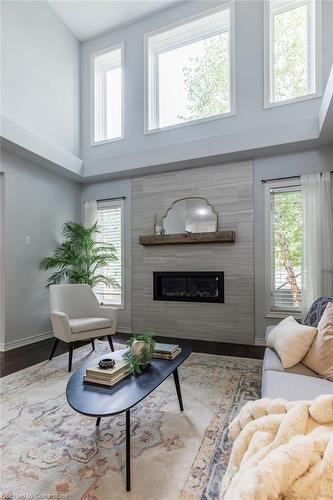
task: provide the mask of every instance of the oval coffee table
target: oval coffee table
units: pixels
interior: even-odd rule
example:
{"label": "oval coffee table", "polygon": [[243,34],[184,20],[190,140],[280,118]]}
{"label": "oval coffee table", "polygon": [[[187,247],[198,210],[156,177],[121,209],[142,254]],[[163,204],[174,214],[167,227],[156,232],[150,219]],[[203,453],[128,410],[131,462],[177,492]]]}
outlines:
{"label": "oval coffee table", "polygon": [[[82,380],[85,374],[86,368],[92,364],[92,358],[87,362],[72,375],[67,385],[66,392],[67,401],[72,408],[81,414],[97,418],[95,426],[99,426],[101,418],[115,415],[126,412],[126,490],[130,491],[131,486],[130,465],[130,409],[141,401],[162,383],[169,375],[173,374],[180,410],[183,411],[183,405],[178,373],[178,368],[188,357],[192,351],[190,347],[182,345],[182,352],[173,360],[153,359],[145,372],[138,376],[131,375],[111,387],[86,383]],[[126,348],[112,353],[112,358],[117,359],[121,359]],[[96,362],[105,357],[105,355],[96,358]]]}

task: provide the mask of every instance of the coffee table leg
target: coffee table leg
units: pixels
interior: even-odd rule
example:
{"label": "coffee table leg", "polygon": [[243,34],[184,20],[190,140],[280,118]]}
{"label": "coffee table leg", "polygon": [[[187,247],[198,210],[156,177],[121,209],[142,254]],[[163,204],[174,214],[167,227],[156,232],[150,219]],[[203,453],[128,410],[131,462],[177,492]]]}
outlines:
{"label": "coffee table leg", "polygon": [[99,427],[101,419],[101,417],[97,417],[96,423],[96,427]]}
{"label": "coffee table leg", "polygon": [[178,372],[177,367],[173,373],[175,385],[179,403],[180,410],[182,411],[184,410],[183,405],[182,397],[179,380]]}
{"label": "coffee table leg", "polygon": [[126,491],[130,491],[131,489],[131,481],[130,460],[130,410],[127,410],[126,413]]}

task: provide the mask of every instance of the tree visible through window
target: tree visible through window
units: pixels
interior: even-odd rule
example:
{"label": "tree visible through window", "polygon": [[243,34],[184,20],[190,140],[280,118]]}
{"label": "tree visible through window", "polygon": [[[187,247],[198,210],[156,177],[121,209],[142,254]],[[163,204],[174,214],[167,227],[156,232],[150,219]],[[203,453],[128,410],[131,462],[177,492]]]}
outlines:
{"label": "tree visible through window", "polygon": [[231,81],[233,77],[232,56],[233,11],[231,4],[225,4],[222,8],[213,13],[207,14],[195,20],[147,37],[148,71],[148,123],[149,129],[160,128],[211,117],[231,112],[233,100]]}
{"label": "tree visible through window", "polygon": [[229,97],[230,93],[229,76],[229,33],[223,33],[204,41],[202,49],[197,56],[188,60],[188,63],[183,66],[184,84],[187,97],[187,114],[181,117],[183,121],[204,118],[208,116],[212,116],[230,111],[230,104]]}
{"label": "tree visible through window", "polygon": [[269,65],[270,69],[269,80],[269,99],[271,103],[294,99],[311,94],[316,92],[316,44],[315,21],[316,9],[315,0],[267,0],[265,6],[268,11],[266,19],[269,31],[266,45],[269,50]]}
{"label": "tree visible through window", "polygon": [[271,257],[271,310],[300,310],[301,306],[302,240],[302,197],[299,185],[289,187],[272,187],[269,194],[270,204],[270,223]]}

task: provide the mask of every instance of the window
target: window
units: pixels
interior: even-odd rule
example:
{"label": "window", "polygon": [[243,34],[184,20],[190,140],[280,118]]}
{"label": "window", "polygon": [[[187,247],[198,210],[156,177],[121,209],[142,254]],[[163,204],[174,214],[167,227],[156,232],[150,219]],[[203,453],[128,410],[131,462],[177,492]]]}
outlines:
{"label": "window", "polygon": [[264,2],[265,12],[265,53],[266,57],[265,72],[265,95],[266,106],[317,96],[319,92],[319,70],[320,0],[268,0]]}
{"label": "window", "polygon": [[146,36],[146,68],[148,72],[146,94],[146,131],[184,124],[199,120],[230,114],[234,111],[233,106],[233,4],[228,3],[218,10],[205,15],[167,30]]}
{"label": "window", "polygon": [[123,138],[123,124],[122,111],[123,105],[122,64],[122,54],[123,50],[122,45],[92,56],[93,86],[93,144],[119,139]]}
{"label": "window", "polygon": [[266,216],[266,282],[267,286],[266,293],[266,309],[268,314],[297,313],[301,310],[302,239],[302,196],[300,184],[298,179],[290,179],[285,181],[278,181],[265,184]]}
{"label": "window", "polygon": [[114,279],[119,286],[110,288],[100,282],[94,290],[100,302],[106,305],[111,305],[120,307],[124,307],[124,267],[123,263],[124,247],[123,243],[124,239],[123,223],[124,205],[123,200],[112,200],[104,202],[98,202],[97,215],[97,221],[100,232],[97,236],[98,241],[112,243],[115,247],[118,260],[110,263],[107,267],[99,270],[102,273]]}

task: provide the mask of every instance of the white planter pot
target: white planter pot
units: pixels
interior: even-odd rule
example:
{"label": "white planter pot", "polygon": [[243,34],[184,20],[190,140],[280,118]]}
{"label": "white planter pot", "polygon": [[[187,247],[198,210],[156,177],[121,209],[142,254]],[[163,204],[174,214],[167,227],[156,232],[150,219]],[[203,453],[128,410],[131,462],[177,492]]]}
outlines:
{"label": "white planter pot", "polygon": [[134,341],[131,347],[131,352],[133,356],[140,357],[142,352],[143,351],[144,351],[146,347],[146,343],[144,341],[134,340]]}

